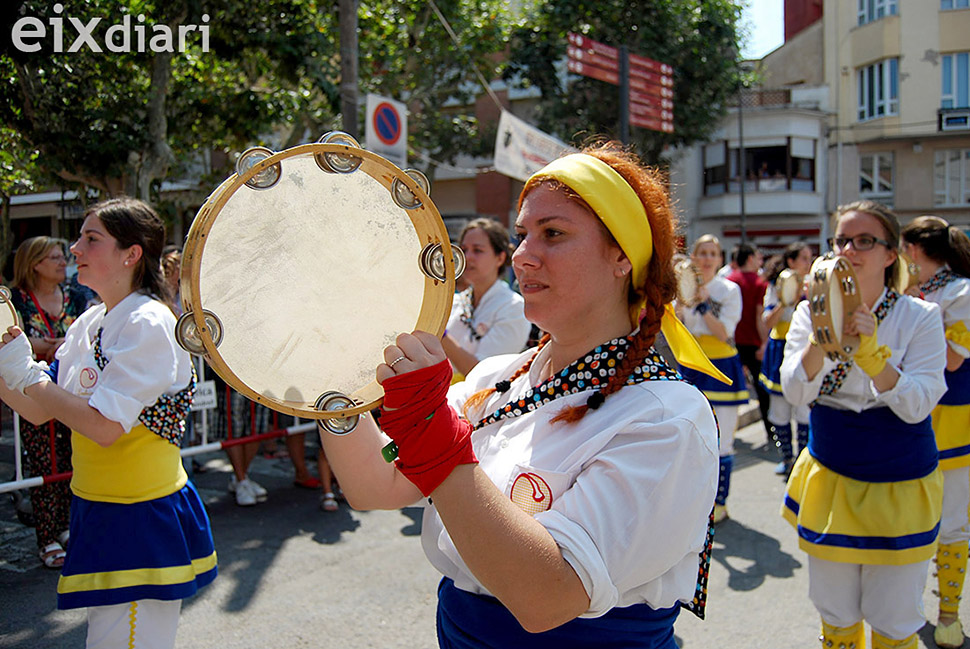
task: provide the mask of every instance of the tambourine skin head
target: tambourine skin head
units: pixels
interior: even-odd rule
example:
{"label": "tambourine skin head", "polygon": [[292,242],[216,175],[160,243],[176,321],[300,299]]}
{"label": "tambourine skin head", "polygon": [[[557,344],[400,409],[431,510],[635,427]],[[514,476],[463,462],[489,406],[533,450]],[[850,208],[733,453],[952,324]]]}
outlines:
{"label": "tambourine skin head", "polygon": [[703,282],[700,272],[694,264],[689,260],[684,260],[676,265],[674,269],[677,280],[677,297],[678,301],[688,307],[692,307],[697,305],[699,301],[699,288],[702,286]]}
{"label": "tambourine skin head", "polygon": [[[244,173],[228,177],[204,204],[187,234],[180,279],[183,307],[195,324],[206,361],[234,390],[275,410],[307,419],[346,419],[380,406],[384,392],[375,380],[375,369],[383,360],[383,349],[401,333],[420,330],[441,336],[450,313],[455,281],[455,257],[440,253],[434,278],[419,268],[420,252],[430,247],[447,250],[449,235],[437,210],[421,183],[380,156],[342,141],[301,145],[273,154]],[[352,402],[337,418],[314,407],[319,395],[333,391],[346,395]],[[282,175],[272,187],[255,190],[246,185],[259,170],[278,165]],[[395,203],[390,188],[395,182],[416,198],[420,205],[407,210]],[[323,170],[319,160],[356,160],[354,169]],[[221,343],[214,338],[215,329],[221,329]]]}

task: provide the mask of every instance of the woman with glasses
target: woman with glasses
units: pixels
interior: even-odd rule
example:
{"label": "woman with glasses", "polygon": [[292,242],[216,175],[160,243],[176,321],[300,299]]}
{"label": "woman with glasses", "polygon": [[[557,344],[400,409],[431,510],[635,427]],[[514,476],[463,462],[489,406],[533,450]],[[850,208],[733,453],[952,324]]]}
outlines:
{"label": "woman with glasses", "polygon": [[723,257],[720,242],[714,235],[701,236],[694,244],[690,259],[701,275],[701,285],[698,291],[698,302],[692,309],[678,303],[677,312],[686,326],[697,339],[705,353],[720,371],[733,381],[730,385],[688,367],[680,367],[684,378],[702,390],[714,408],[720,430],[719,467],[719,483],[715,502],[714,521],[718,523],[728,518],[727,502],[733,465],[734,441],[740,406],[747,403],[749,397],[743,366],[734,343],[734,333],[740,319],[742,310],[742,295],[738,284],[717,275]]}
{"label": "woman with glasses", "polygon": [[965,641],[958,613],[967,564],[968,541],[970,537],[970,414],[970,363],[966,362],[970,354],[970,240],[964,232],[936,216],[920,216],[902,229],[903,249],[919,267],[919,292],[924,299],[939,305],[947,343],[945,376],[947,391],[933,411],[932,418],[943,477],[943,509],[936,560],[937,566],[937,593],[940,599],[938,622],[933,637],[939,647],[959,647]]}
{"label": "woman with glasses", "polygon": [[[40,235],[26,240],[18,246],[14,259],[14,278],[12,284],[12,302],[21,319],[35,359],[49,362],[60,345],[69,326],[86,308],[86,296],[81,292],[74,290],[66,280],[67,260],[64,241]],[[30,496],[40,560],[47,568],[60,569],[64,563],[69,536],[68,532],[71,495],[68,481],[61,480],[30,489]],[[58,421],[36,427],[24,418],[20,420],[20,434],[27,473],[33,476],[51,475],[71,471],[71,431]]]}
{"label": "woman with glasses", "polygon": [[844,316],[843,335],[858,335],[861,342],[851,359],[840,363],[829,358],[815,340],[807,301],[795,308],[780,374],[784,394],[795,406],[813,404],[810,415],[811,431],[807,453],[801,453],[790,476],[782,514],[798,531],[800,546],[808,555],[810,597],[821,616],[823,646],[865,647],[864,620],[872,627],[872,648],[917,647],[917,632],[924,624],[922,598],[929,562],[935,552],[941,512],[943,484],[929,415],[946,388],[943,377],[946,353],[939,307],[893,290],[900,230],[895,213],[872,201],[860,201],[838,208],[832,248],[852,265],[863,305]]}
{"label": "woman with glasses", "polygon": [[497,221],[487,218],[477,218],[466,224],[458,240],[465,256],[466,265],[462,278],[469,284],[468,288],[456,295],[442,345],[457,374],[466,375],[481,359],[499,354],[516,353],[524,350],[532,326],[524,316],[523,298],[509,287],[500,277],[509,267],[513,250],[507,229]]}

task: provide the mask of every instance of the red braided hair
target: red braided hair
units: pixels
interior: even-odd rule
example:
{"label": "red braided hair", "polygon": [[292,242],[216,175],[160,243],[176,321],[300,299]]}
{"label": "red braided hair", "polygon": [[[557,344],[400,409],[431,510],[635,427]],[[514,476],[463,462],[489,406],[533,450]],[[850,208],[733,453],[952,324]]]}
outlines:
{"label": "red braided hair", "polygon": [[[470,396],[462,408],[462,413],[466,419],[470,420],[469,413],[474,409],[480,406],[489,396],[497,391],[495,387],[490,387],[478,391]],[[534,360],[543,347],[549,342],[550,338],[549,334],[545,334],[540,340],[535,352],[523,366],[521,367],[511,376],[506,380],[510,383],[529,371]]]}

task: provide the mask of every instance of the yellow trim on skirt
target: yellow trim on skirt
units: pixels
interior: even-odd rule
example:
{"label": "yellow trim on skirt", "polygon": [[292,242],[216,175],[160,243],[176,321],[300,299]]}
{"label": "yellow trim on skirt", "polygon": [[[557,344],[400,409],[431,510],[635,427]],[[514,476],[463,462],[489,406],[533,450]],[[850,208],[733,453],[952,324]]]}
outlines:
{"label": "yellow trim on skirt", "polygon": [[875,565],[905,565],[929,559],[935,554],[942,507],[943,477],[939,468],[923,478],[896,482],[867,482],[851,479],[828,469],[803,449],[789,479],[781,515],[798,530],[800,548],[808,554],[828,561]]}
{"label": "yellow trim on skirt", "polygon": [[931,413],[932,425],[940,454],[939,465],[941,470],[950,470],[970,466],[970,405],[952,405],[938,404]]}
{"label": "yellow trim on skirt", "polygon": [[134,586],[179,584],[192,581],[196,576],[212,570],[217,564],[217,557],[215,551],[210,556],[192,560],[191,564],[159,568],[147,568],[61,576],[58,583],[57,592],[62,594],[75,592],[104,590]]}
{"label": "yellow trim on skirt", "polygon": [[771,330],[769,335],[772,339],[781,340],[785,340],[790,327],[790,321],[779,321]]}

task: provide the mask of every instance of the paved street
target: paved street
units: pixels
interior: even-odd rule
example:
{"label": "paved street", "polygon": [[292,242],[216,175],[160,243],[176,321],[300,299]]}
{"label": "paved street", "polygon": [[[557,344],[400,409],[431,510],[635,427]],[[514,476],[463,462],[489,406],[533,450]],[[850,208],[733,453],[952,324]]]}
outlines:
{"label": "paved street", "polygon": [[[317,493],[293,487],[289,460],[256,458],[251,474],[271,491],[269,502],[252,508],[238,508],[225,489],[230,465],[219,455],[203,456],[208,470],[194,477],[210,510],[220,565],[220,578],[184,606],[177,645],[180,649],[335,648],[429,648],[435,646],[434,618],[436,574],[424,558],[419,543],[419,510],[413,509],[391,512],[353,512],[343,503],[339,512],[327,515],[317,509]],[[750,647],[817,648],[818,617],[808,599],[805,555],[798,550],[793,531],[778,515],[784,484],[773,472],[777,460],[765,444],[765,433],[758,421],[739,432],[730,510],[732,518],[717,528],[707,620],[701,621],[684,612],[675,626],[678,643],[685,648],[746,649]],[[84,647],[84,613],[55,610],[56,572],[42,568],[34,556],[33,531],[19,524],[8,497],[0,501],[0,648],[58,649]],[[0,445],[0,479],[7,479],[13,449]],[[933,647],[931,624],[921,630],[921,647]],[[926,589],[926,609],[935,620],[936,600]],[[965,604],[962,618],[970,620]]]}

